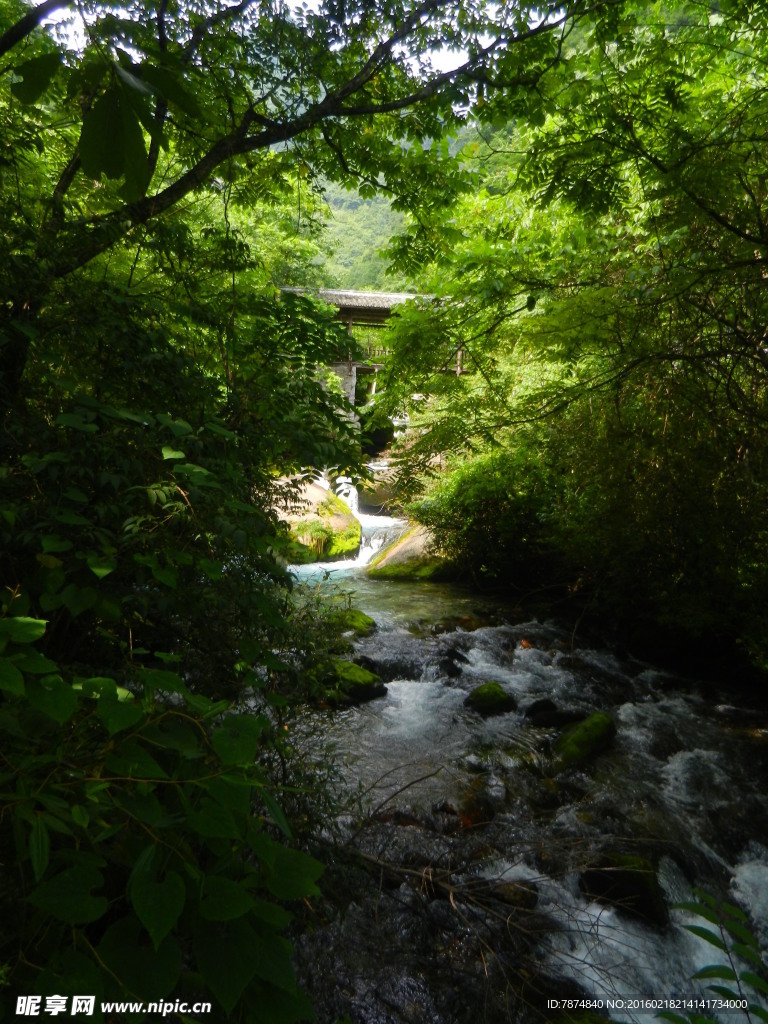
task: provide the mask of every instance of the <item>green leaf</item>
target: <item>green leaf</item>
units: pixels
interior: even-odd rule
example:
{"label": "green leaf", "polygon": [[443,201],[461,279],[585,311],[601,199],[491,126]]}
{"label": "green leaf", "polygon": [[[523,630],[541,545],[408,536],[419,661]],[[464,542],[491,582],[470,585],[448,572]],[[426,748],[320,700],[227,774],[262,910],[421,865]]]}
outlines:
{"label": "green leaf", "polygon": [[254,897],[251,912],[253,916],[268,924],[273,928],[280,931],[284,930],[289,925],[293,918],[292,914],[284,908],[275,903],[260,898]]}
{"label": "green leaf", "polygon": [[74,412],[76,413],[62,413],[57,417],[55,421],[58,425],[67,426],[86,433],[95,433],[99,431],[99,426],[90,418],[82,413]]}
{"label": "green leaf", "polygon": [[291,962],[291,944],[285,939],[276,935],[271,935],[268,939],[256,933],[253,940],[254,953],[256,965],[256,975],[284,992],[292,994],[297,991],[296,981]]}
{"label": "green leaf", "polygon": [[88,825],[90,820],[90,816],[86,807],[79,804],[71,806],[70,813],[73,821],[82,828],[86,828]]}
{"label": "green leaf", "polygon": [[122,118],[117,89],[111,86],[84,116],[80,140],[80,153],[81,163],[85,174],[94,179],[99,179],[102,173],[113,179],[121,176],[125,163],[122,134]]}
{"label": "green leaf", "polygon": [[723,921],[723,925],[729,934],[746,945],[758,948],[757,940],[749,928],[736,921],[725,918]]}
{"label": "green leaf", "polygon": [[16,666],[26,673],[37,675],[46,675],[58,672],[58,667],[55,662],[45,657],[33,648],[29,648],[21,654],[14,656],[14,662]]}
{"label": "green leaf", "polygon": [[237,918],[249,912],[254,904],[252,897],[241,884],[224,877],[216,875],[208,875],[205,879],[200,900],[199,907],[201,916],[207,920],[223,921]]}
{"label": "green leaf", "polygon": [[166,445],[162,447],[162,455],[164,460],[186,458],[186,454],[184,452]]}
{"label": "green leaf", "polygon": [[14,643],[25,644],[33,643],[44,635],[47,621],[36,618],[21,617],[7,617],[0,620],[0,638],[6,638]]}
{"label": "green leaf", "polygon": [[166,413],[159,413],[156,418],[163,426],[167,426],[176,437],[184,437],[193,433],[193,429],[189,422],[181,418],[175,419]]}
{"label": "green leaf", "polygon": [[289,825],[281,808],[277,802],[265,788],[261,793],[262,800],[270,813],[274,822],[280,830],[288,839],[292,839],[292,834]]}
{"label": "green leaf", "polygon": [[177,588],[178,576],[177,571],[170,567],[162,567],[155,565],[151,567],[152,574],[155,579],[172,589]]}
{"label": "green leaf", "polygon": [[209,925],[199,929],[195,938],[195,954],[198,968],[206,984],[213,992],[227,1014],[231,1014],[248,984],[256,972],[256,934],[246,922],[241,919],[214,927]]}
{"label": "green leaf", "polygon": [[140,922],[134,915],[115,922],[105,933],[97,949],[99,957],[130,994],[141,1000],[150,992],[155,998],[165,996],[175,988],[181,971],[182,961],[181,951],[173,936],[168,936],[157,950],[148,940]]}
{"label": "green leaf", "polygon": [[301,851],[275,844],[274,858],[271,870],[265,870],[264,885],[273,895],[280,899],[300,899],[304,897],[319,895],[319,890],[315,883],[324,870],[323,864]]}
{"label": "green leaf", "polygon": [[[167,774],[152,756],[137,742],[133,740],[124,743],[105,760],[105,767],[117,775],[133,778],[160,779],[168,778]],[[119,706],[127,710],[132,706],[123,704]]]}
{"label": "green leaf", "polygon": [[196,833],[205,838],[218,838],[235,839],[240,837],[240,830],[231,811],[210,798],[206,797],[201,801],[199,811],[191,812],[188,816],[189,825]]}
{"label": "green leaf", "polygon": [[31,904],[42,911],[68,923],[75,924],[85,924],[98,919],[107,911],[108,903],[106,896],[92,896],[92,890],[103,885],[104,878],[98,870],[90,866],[78,865],[62,872],[37,887],[27,899]]}
{"label": "green leaf", "polygon": [[24,679],[22,674],[17,667],[6,658],[0,656],[0,690],[19,696],[25,693]]}
{"label": "green leaf", "polygon": [[22,81],[12,83],[11,88],[12,93],[24,104],[34,104],[47,88],[57,71],[61,65],[61,55],[57,53],[48,53],[37,57],[31,58],[14,69],[16,75],[21,76]]}
{"label": "green leaf", "polygon": [[754,947],[739,943],[734,943],[731,951],[741,958],[760,967],[764,966],[762,959],[759,953]]}
{"label": "green leaf", "polygon": [[131,87],[126,87],[121,79],[120,102],[124,164],[124,177],[125,183],[121,193],[128,202],[136,201],[143,195],[149,182],[149,167],[141,121],[151,124],[145,97]]}
{"label": "green leaf", "polygon": [[749,1004],[749,1013],[768,1024],[768,1010],[756,1004]]}
{"label": "green leaf", "polygon": [[726,1000],[738,1000],[740,997],[739,993],[733,989],[728,988],[720,985],[708,985],[707,989],[719,995]]}
{"label": "green leaf", "polygon": [[98,702],[97,709],[98,715],[110,736],[136,725],[144,719],[144,712],[141,706],[135,703],[122,701],[108,693],[103,693]]}
{"label": "green leaf", "polygon": [[44,553],[60,553],[72,549],[73,545],[71,541],[63,539],[57,535],[46,535],[41,538],[41,545]]}
{"label": "green leaf", "polygon": [[117,560],[113,557],[102,555],[92,554],[87,557],[87,564],[90,570],[100,579],[104,578],[114,571],[117,566]]}
{"label": "green leaf", "polygon": [[[122,84],[128,88],[133,89],[143,96],[151,96],[152,92],[148,85],[129,70],[128,67],[124,67],[119,64],[114,64],[114,69]],[[122,55],[126,51],[118,51]],[[130,61],[130,57],[126,54],[128,61]]]}
{"label": "green leaf", "polygon": [[179,108],[182,112],[197,120],[201,115],[201,110],[196,97],[179,76],[166,69],[142,63],[140,70],[143,78],[168,102]]}
{"label": "green leaf", "polygon": [[37,814],[33,822],[29,840],[29,850],[35,881],[39,882],[45,872],[49,861],[50,849],[50,836],[41,815]]}
{"label": "green leaf", "polygon": [[737,981],[737,976],[733,969],[729,966],[721,964],[713,964],[705,967],[695,973],[692,977],[699,979],[717,978],[732,981]]}
{"label": "green leaf", "polygon": [[746,970],[741,973],[741,982],[747,984],[753,989],[762,993],[768,995],[768,983],[762,978],[750,971]]}
{"label": "green leaf", "polygon": [[727,948],[721,936],[706,928],[696,925],[684,925],[685,929],[703,939],[713,946],[727,953]]}
{"label": "green leaf", "polygon": [[212,746],[224,764],[253,764],[260,745],[263,731],[263,720],[248,714],[235,714],[226,716],[220,728],[214,731],[211,738]]}
{"label": "green leaf", "polygon": [[183,909],[186,898],[186,890],[183,880],[175,871],[168,871],[162,881],[156,882],[150,874],[142,874],[133,878],[130,893],[131,902],[139,919],[149,933],[156,951],[175,925]]}
{"label": "green leaf", "polygon": [[71,685],[67,683],[59,676],[53,676],[27,680],[26,695],[31,706],[61,724],[68,720],[77,708],[78,702],[77,696]]}

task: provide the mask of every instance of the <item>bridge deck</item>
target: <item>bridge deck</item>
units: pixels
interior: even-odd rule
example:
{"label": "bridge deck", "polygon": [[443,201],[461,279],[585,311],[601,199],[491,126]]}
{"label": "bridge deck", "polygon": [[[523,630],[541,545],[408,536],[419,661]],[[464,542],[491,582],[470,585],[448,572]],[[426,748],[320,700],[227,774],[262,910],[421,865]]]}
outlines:
{"label": "bridge deck", "polygon": [[325,302],[338,308],[337,318],[348,324],[350,330],[353,325],[384,325],[395,307],[417,297],[413,294],[401,292],[379,292],[336,289],[310,289],[295,287],[284,287],[281,291],[297,294],[307,294],[315,296]]}

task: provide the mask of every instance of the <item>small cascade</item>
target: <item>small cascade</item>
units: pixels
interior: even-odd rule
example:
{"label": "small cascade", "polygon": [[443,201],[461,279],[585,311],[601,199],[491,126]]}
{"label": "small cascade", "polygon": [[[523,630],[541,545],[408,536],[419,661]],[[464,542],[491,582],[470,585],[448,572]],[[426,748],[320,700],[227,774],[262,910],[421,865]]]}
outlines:
{"label": "small cascade", "polygon": [[360,566],[366,565],[378,551],[398,539],[407,528],[407,521],[403,519],[384,515],[365,514],[359,510],[359,499],[357,489],[349,478],[339,477],[336,482],[336,494],[346,502],[355,518],[360,522],[362,529],[361,546],[354,564]]}
{"label": "small cascade", "polygon": [[[359,510],[358,491],[350,478],[340,477],[336,479],[335,492],[348,506],[352,514],[361,523],[361,543],[358,553],[354,558],[324,562],[316,562],[290,568],[299,578],[308,579],[331,572],[336,576],[367,565],[380,550],[397,540],[408,529],[408,520],[390,516],[365,513]],[[329,490],[331,486],[326,475],[322,475],[315,482]]]}
{"label": "small cascade", "polygon": [[357,517],[359,506],[359,501],[357,489],[351,479],[347,477],[339,477],[336,481],[335,492],[349,507],[351,512]]}
{"label": "small cascade", "polygon": [[406,520],[394,517],[362,513],[352,510],[355,516],[361,524],[362,530],[361,546],[356,562],[360,566],[365,565],[381,550],[398,539],[404,532],[408,525]]}

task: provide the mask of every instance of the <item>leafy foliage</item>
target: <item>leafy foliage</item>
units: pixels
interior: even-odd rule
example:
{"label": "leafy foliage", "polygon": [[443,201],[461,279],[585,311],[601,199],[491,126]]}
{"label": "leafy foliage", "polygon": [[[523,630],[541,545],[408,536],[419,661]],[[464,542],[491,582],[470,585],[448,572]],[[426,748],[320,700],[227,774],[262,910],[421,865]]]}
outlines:
{"label": "leafy foliage", "polygon": [[[719,901],[707,893],[696,890],[696,900],[678,904],[677,908],[697,915],[708,924],[685,924],[686,930],[702,939],[718,951],[719,961],[698,970],[692,980],[710,982],[705,987],[721,1000],[734,1004],[733,1012],[740,1012],[749,1021],[754,1019],[768,1021],[768,1012],[764,1005],[768,990],[765,974],[766,965],[760,953],[757,941],[749,926],[747,915],[739,908],[725,901]],[[713,1024],[707,1015],[689,1012],[684,1016],[670,1011],[657,1015],[676,1024]]]}
{"label": "leafy foliage", "polygon": [[761,566],[765,537],[766,428],[764,247],[764,92],[759,84],[765,44],[760,15],[735,5],[713,14],[694,6],[621,8],[613,22],[578,26],[563,42],[562,63],[541,81],[538,114],[496,130],[482,105],[477,111],[478,130],[464,154],[483,177],[483,190],[462,201],[453,220],[433,232],[432,263],[419,289],[437,296],[431,303],[404,310],[392,339],[396,357],[387,388],[392,409],[408,408],[415,429],[403,448],[404,481],[412,488],[435,471],[437,454],[454,473],[417,513],[440,530],[446,547],[476,574],[483,565],[522,589],[553,584],[638,638],[715,638],[743,645],[756,665],[765,665],[768,582]]}
{"label": "leafy foliage", "polygon": [[[22,615],[0,618],[3,753],[2,772],[3,801],[12,826],[3,830],[3,934],[14,991],[69,994],[92,993],[99,999],[159,1000],[172,994],[190,1000],[201,993],[214,993],[220,1019],[236,1010],[239,1019],[255,1019],[247,1008],[259,1005],[258,1020],[304,1020],[310,1009],[297,990],[290,964],[290,945],[280,936],[290,918],[279,902],[314,894],[321,866],[306,855],[283,845],[291,833],[258,758],[263,746],[280,741],[267,716],[234,712],[227,703],[191,692],[179,673],[169,668],[135,668],[128,690],[105,676],[65,680],[57,665],[39,652],[47,622]],[[250,685],[264,685],[251,672]],[[285,834],[278,843],[274,824]]]}

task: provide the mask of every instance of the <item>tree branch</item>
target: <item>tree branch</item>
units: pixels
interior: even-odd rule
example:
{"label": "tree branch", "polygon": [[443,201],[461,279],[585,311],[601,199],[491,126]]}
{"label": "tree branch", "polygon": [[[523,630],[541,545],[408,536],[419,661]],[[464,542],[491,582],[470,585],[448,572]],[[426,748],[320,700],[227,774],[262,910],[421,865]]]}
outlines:
{"label": "tree branch", "polygon": [[45,18],[55,11],[73,6],[74,0],[44,0],[46,1],[31,10],[4,33],[0,39],[0,57],[29,35]]}

